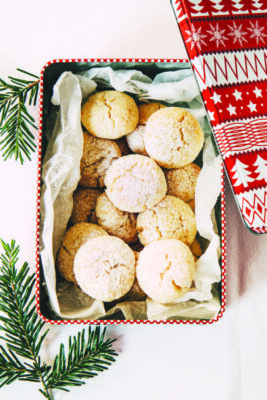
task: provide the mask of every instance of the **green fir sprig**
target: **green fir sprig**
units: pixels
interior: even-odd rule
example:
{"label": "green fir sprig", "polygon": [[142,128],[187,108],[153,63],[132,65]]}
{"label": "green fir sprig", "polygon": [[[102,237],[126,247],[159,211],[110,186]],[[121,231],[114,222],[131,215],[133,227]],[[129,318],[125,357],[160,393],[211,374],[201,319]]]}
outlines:
{"label": "green fir sprig", "polygon": [[20,72],[27,76],[27,79],[22,79],[13,77],[9,77],[9,83],[0,78],[0,150],[5,161],[6,160],[13,157],[23,163],[25,155],[30,160],[31,153],[35,151],[36,145],[34,140],[34,136],[31,131],[31,127],[37,129],[34,118],[30,114],[27,108],[28,105],[36,105],[39,87],[39,83],[40,79],[35,75],[21,69],[16,69]]}
{"label": "green fir sprig", "polygon": [[61,343],[58,355],[57,355],[52,366],[41,360],[39,353],[44,340],[50,329],[44,329],[45,323],[38,315],[35,308],[35,299],[33,293],[35,275],[29,275],[29,267],[27,263],[23,264],[20,270],[16,268],[19,252],[19,248],[13,239],[9,245],[1,240],[4,251],[0,258],[0,322],[0,329],[3,333],[0,337],[6,346],[0,345],[0,388],[17,380],[22,380],[32,382],[38,382],[42,385],[39,390],[46,399],[52,399],[52,390],[57,389],[68,391],[69,386],[80,386],[85,383],[84,379],[91,378],[108,368],[115,359],[116,353],[112,347],[113,340],[105,337],[106,330],[96,326],[94,330],[89,327],[87,331],[84,329],[75,336],[69,338],[68,349]]}

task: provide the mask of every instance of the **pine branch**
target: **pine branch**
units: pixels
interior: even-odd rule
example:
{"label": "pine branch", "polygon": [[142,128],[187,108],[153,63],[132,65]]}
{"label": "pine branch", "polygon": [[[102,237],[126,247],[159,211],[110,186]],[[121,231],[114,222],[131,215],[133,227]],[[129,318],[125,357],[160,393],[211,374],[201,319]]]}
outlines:
{"label": "pine branch", "polygon": [[9,77],[9,83],[0,78],[0,150],[4,159],[4,160],[13,157],[23,163],[25,155],[30,160],[31,152],[34,152],[36,145],[34,141],[34,136],[29,129],[33,128],[37,129],[34,123],[34,119],[27,110],[27,105],[36,105],[39,87],[39,77],[20,69],[16,69],[20,72],[34,78],[34,80],[21,79],[13,77]]}
{"label": "pine branch", "polygon": [[98,326],[94,331],[89,327],[87,336],[84,329],[75,336],[69,338],[69,345],[67,351],[62,343],[59,352],[55,358],[53,366],[47,364],[41,360],[39,355],[42,344],[48,332],[43,330],[45,323],[41,320],[36,312],[32,294],[34,283],[34,275],[29,275],[29,266],[25,262],[19,271],[15,268],[18,261],[19,247],[13,239],[9,245],[1,241],[4,251],[0,258],[2,265],[0,272],[0,319],[1,323],[0,328],[3,334],[0,338],[6,343],[6,349],[0,345],[0,387],[11,383],[16,380],[22,380],[41,383],[40,393],[47,399],[51,399],[51,389],[58,389],[68,391],[67,386],[80,386],[86,382],[80,380],[93,377],[108,368],[115,359],[116,353],[112,348],[113,340],[105,339],[105,328],[102,332]]}
{"label": "pine branch", "polygon": [[48,387],[52,389],[56,388],[64,390],[66,386],[82,386],[85,382],[80,379],[95,377],[100,372],[105,370],[113,362],[116,355],[115,351],[111,348],[113,341],[109,339],[104,340],[106,329],[103,330],[102,335],[99,326],[93,332],[89,326],[88,338],[86,342],[85,335],[85,330],[79,332],[77,337],[70,337],[69,340],[68,354],[66,358],[65,350],[63,345],[61,345],[59,355],[56,356],[52,370],[49,375],[48,380]]}

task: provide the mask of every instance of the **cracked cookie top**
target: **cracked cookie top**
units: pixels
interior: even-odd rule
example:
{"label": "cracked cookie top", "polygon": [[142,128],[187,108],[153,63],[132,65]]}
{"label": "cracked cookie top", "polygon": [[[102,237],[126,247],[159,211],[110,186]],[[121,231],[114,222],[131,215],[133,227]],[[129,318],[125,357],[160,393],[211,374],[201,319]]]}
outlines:
{"label": "cracked cookie top", "polygon": [[100,188],[104,187],[104,180],[106,172],[112,162],[116,159],[121,156],[121,152],[119,147],[115,141],[103,139],[96,138],[84,131],[83,136],[84,141],[83,148],[83,153],[80,164],[80,169],[81,175],[79,183],[80,186],[87,187],[96,188],[96,187]]}
{"label": "cracked cookie top", "polygon": [[194,214],[189,205],[174,196],[166,195],[162,201],[151,209],[139,214],[137,218],[137,230],[140,242],[145,246],[152,242],[162,239],[178,239],[187,244],[187,245],[191,245],[197,233],[196,223]]}
{"label": "cracked cookie top", "polygon": [[78,250],[87,240],[100,236],[108,235],[106,231],[102,228],[95,224],[82,222],[75,225],[68,229],[64,236],[59,250],[57,255],[56,266],[62,277],[69,281],[77,284],[73,271],[73,264],[75,255]]}
{"label": "cracked cookie top", "polygon": [[118,299],[127,293],[131,288],[134,282],[135,276],[135,257],[134,253],[129,246],[120,239],[113,236],[101,236],[87,241],[78,251],[74,260],[74,273],[79,286],[87,294],[93,298],[103,301],[109,302]]}
{"label": "cracked cookie top", "polygon": [[194,275],[194,259],[189,247],[179,240],[173,239],[164,239],[152,243],[145,247],[140,253],[136,269],[136,274],[138,282],[142,290],[153,300],[161,304],[174,303],[182,297],[190,289]]}
{"label": "cracked cookie top", "polygon": [[139,118],[139,113],[138,108],[134,100],[129,96],[124,93],[117,91],[112,90],[106,91],[98,92],[90,96],[82,108],[81,115],[81,121],[85,128],[93,135],[100,138],[111,139],[117,139],[133,131],[137,125]]}
{"label": "cracked cookie top", "polygon": [[109,234],[119,237],[127,243],[132,243],[138,241],[136,226],[136,214],[131,213],[119,210],[109,199],[105,193],[102,193],[98,198],[96,204],[96,210],[95,210],[97,221]]}
{"label": "cracked cookie top", "polygon": [[134,212],[141,212],[151,208],[162,200],[166,193],[167,188],[166,181],[164,174],[160,167],[150,158],[142,155],[132,155],[134,154],[119,158],[112,163],[105,176],[106,194],[114,205],[122,211]]}
{"label": "cracked cookie top", "polygon": [[182,167],[192,162],[198,155],[204,143],[204,133],[195,117],[187,111],[181,108],[175,107],[167,107],[159,110],[152,114],[147,123],[144,138],[145,148],[150,157],[156,161],[161,166],[169,169]]}

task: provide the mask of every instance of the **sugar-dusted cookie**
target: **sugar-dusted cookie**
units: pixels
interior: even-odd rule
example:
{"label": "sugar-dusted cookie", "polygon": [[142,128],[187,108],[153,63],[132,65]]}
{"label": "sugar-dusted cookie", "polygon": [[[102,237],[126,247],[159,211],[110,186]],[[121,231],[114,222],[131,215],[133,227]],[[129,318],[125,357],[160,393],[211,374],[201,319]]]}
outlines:
{"label": "sugar-dusted cookie", "polygon": [[86,132],[84,132],[83,136],[84,140],[83,149],[83,154],[80,165],[81,176],[80,178],[79,185],[85,187],[89,187],[93,188],[100,187],[104,187],[104,180],[106,172],[112,162],[116,159],[121,156],[121,152],[119,147],[115,141],[108,140],[96,138]]}
{"label": "sugar-dusted cookie", "polygon": [[197,231],[195,217],[193,212],[188,204],[173,196],[168,195],[163,198],[163,200],[152,208],[139,214],[137,218],[137,230],[140,242],[145,246],[152,242],[162,239],[178,239],[190,246],[194,240]]}
{"label": "sugar-dusted cookie", "polygon": [[96,211],[95,209],[98,224],[102,226],[109,234],[119,237],[127,243],[132,243],[137,241],[138,239],[136,227],[136,215],[134,214],[119,210],[109,199],[105,193],[102,193],[98,198],[96,204]]}
{"label": "sugar-dusted cookie", "polygon": [[90,96],[82,108],[81,117],[82,123],[89,133],[97,137],[108,139],[117,139],[133,131],[137,125],[139,118],[138,108],[134,100],[126,94],[115,90],[108,91],[104,91],[96,93]]}
{"label": "sugar-dusted cookie", "polygon": [[167,183],[167,194],[172,195],[181,199],[186,202],[193,200],[195,195],[195,189],[197,181],[200,171],[200,167],[193,163],[191,163],[188,165],[180,168],[168,170],[165,170],[165,175]]}
{"label": "sugar-dusted cookie", "polygon": [[82,188],[78,188],[73,194],[73,207],[72,214],[70,218],[70,221],[73,225],[82,222],[90,222],[95,223],[97,222],[95,213],[96,203],[97,198],[102,192],[98,189]]}
{"label": "sugar-dusted cookie", "polygon": [[74,260],[74,273],[79,286],[87,294],[93,298],[103,301],[109,302],[120,298],[130,290],[134,282],[135,276],[135,255],[128,245],[118,238],[113,236],[101,236],[87,241],[78,251]]}
{"label": "sugar-dusted cookie", "polygon": [[136,269],[136,274],[138,282],[142,290],[151,298],[155,301],[163,304],[174,303],[190,289],[194,274],[194,259],[189,247],[179,240],[173,239],[164,239],[150,244],[143,249],[140,253]]}
{"label": "sugar-dusted cookie", "polygon": [[126,136],[127,141],[128,145],[133,152],[139,154],[147,155],[144,144],[144,140],[145,126],[150,116],[155,112],[161,108],[167,107],[157,102],[152,102],[150,103],[145,103],[138,106],[139,112],[139,121],[137,126],[135,130],[131,133]]}
{"label": "sugar-dusted cookie", "polygon": [[147,123],[144,138],[145,148],[150,157],[154,159],[159,165],[169,169],[182,167],[192,162],[200,152],[204,142],[204,134],[198,122],[194,116],[184,109],[176,107],[168,107],[156,111],[149,119]]}
{"label": "sugar-dusted cookie", "polygon": [[108,235],[106,231],[98,225],[90,223],[83,223],[85,222],[74,225],[65,233],[59,251],[57,255],[56,266],[62,277],[71,282],[77,283],[73,271],[73,267],[74,257],[77,251],[83,243],[84,244],[87,240],[100,236],[106,236]]}
{"label": "sugar-dusted cookie", "polygon": [[167,189],[166,180],[163,171],[151,158],[140,155],[128,155],[114,161],[108,170],[105,177],[106,193],[113,204],[122,211],[135,212],[141,212],[149,209],[161,201],[165,194]]}

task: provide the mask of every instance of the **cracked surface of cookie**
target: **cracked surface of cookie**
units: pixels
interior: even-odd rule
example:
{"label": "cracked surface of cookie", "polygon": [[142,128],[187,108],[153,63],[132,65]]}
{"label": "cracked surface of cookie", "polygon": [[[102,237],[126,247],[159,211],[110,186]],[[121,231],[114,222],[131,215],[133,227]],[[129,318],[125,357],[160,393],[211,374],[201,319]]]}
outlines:
{"label": "cracked surface of cookie", "polygon": [[119,237],[127,243],[132,243],[137,241],[138,239],[136,227],[136,218],[137,218],[135,214],[119,210],[109,199],[105,193],[102,193],[98,198],[96,204],[96,216],[98,224],[102,226],[109,234]]}
{"label": "cracked surface of cookie", "polygon": [[139,118],[138,108],[134,100],[129,96],[124,93],[117,91],[112,90],[108,91],[104,91],[96,93],[90,96],[82,108],[81,115],[81,121],[85,128],[93,135],[97,137],[109,139],[117,139],[133,131],[137,125]]}
{"label": "cracked surface of cookie", "polygon": [[137,218],[137,230],[140,242],[145,246],[155,241],[162,239],[178,239],[190,246],[193,242],[197,232],[195,217],[189,205],[174,196],[167,195],[159,204],[148,210],[139,214]]}
{"label": "cracked surface of cookie", "polygon": [[135,212],[141,212],[149,209],[161,201],[165,194],[167,189],[166,180],[163,171],[151,158],[140,155],[127,155],[129,156],[122,157],[114,161],[108,170],[105,177],[106,193],[108,197],[114,205],[122,211]]}
{"label": "cracked surface of cookie", "polygon": [[79,185],[85,187],[97,188],[98,187],[104,187],[104,180],[106,172],[109,167],[114,160],[121,156],[121,152],[119,147],[115,141],[103,139],[96,138],[84,131],[83,136],[84,141],[83,148],[83,155],[81,159],[80,166],[81,177],[80,178]]}
{"label": "cracked surface of cookie", "polygon": [[168,107],[156,111],[149,119],[147,123],[144,138],[145,148],[150,157],[154,159],[161,166],[169,169],[182,167],[192,162],[198,155],[204,143],[204,134],[198,122],[194,116],[184,109],[176,107]]}
{"label": "cracked surface of cookie", "polygon": [[174,303],[182,297],[190,289],[194,275],[194,259],[189,247],[179,240],[173,239],[164,239],[150,244],[143,249],[140,253],[136,269],[136,274],[138,282],[142,290],[153,300],[161,304]]}
{"label": "cracked surface of cookie", "polygon": [[127,293],[131,288],[134,282],[135,276],[135,255],[128,245],[118,238],[113,236],[101,236],[87,241],[78,251],[74,260],[74,273],[79,286],[86,294],[93,298],[103,301],[109,302],[118,299]]}
{"label": "cracked surface of cookie", "polygon": [[79,248],[89,239],[95,238],[95,237],[108,235],[106,231],[101,227],[95,224],[82,222],[84,223],[79,223],[73,226],[66,232],[64,236],[60,247],[57,255],[56,264],[58,270],[62,277],[69,281],[77,284],[73,271],[73,264],[75,255]]}
{"label": "cracked surface of cookie", "polygon": [[82,188],[78,188],[73,194],[73,208],[71,218],[70,216],[70,221],[73,225],[78,223],[85,222],[89,222],[96,223],[97,221],[95,211],[97,198],[102,192],[98,189]]}
{"label": "cracked surface of cookie", "polygon": [[165,175],[167,183],[167,194],[172,195],[181,199],[186,202],[193,200],[195,195],[195,189],[197,181],[200,171],[200,167],[193,163],[188,165],[177,169],[165,170]]}

